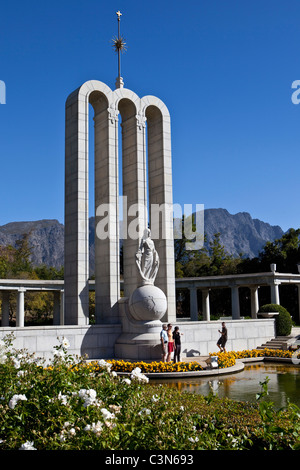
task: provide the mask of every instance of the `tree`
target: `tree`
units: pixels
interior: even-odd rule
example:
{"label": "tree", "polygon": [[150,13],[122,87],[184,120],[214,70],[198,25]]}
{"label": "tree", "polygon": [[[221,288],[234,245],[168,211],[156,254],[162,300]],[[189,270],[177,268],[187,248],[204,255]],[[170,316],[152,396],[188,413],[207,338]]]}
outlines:
{"label": "tree", "polygon": [[277,239],[273,242],[267,242],[263,250],[259,255],[260,261],[263,267],[271,269],[269,267],[271,263],[276,263],[277,267],[277,271],[282,272],[297,272],[297,265],[300,261],[300,229],[295,230],[291,228],[288,232],[283,235],[280,239]]}
{"label": "tree", "polygon": [[[235,258],[227,253],[224,246],[220,243],[220,233],[216,233],[212,241],[209,242],[209,247],[204,247],[199,250],[188,251],[185,247],[187,240],[183,234],[182,239],[176,239],[174,244],[175,250],[175,273],[176,277],[198,277],[216,275],[230,274],[237,273],[239,264],[242,260],[242,257]],[[182,218],[182,233],[184,234],[183,228],[184,222],[184,218]],[[195,224],[193,224],[193,230],[195,230]],[[206,234],[203,240],[207,240]]]}
{"label": "tree", "polygon": [[63,265],[60,269],[50,266],[43,265],[41,266],[35,267],[34,270],[38,278],[38,279],[45,280],[63,280],[64,278],[64,269]]}
{"label": "tree", "polygon": [[215,233],[213,240],[209,243],[210,265],[210,275],[218,275],[233,274],[237,273],[238,266],[242,259],[241,255],[236,258],[226,252],[225,247],[221,244],[220,239],[220,233]]}
{"label": "tree", "polygon": [[300,229],[296,230],[292,228],[280,238],[272,242],[268,241],[257,257],[250,260],[248,259],[243,261],[240,266],[240,272],[246,273],[249,272],[266,272],[270,271],[270,265],[275,262],[276,266],[276,270],[279,272],[297,273],[297,264],[300,263]]}
{"label": "tree", "polygon": [[12,270],[13,274],[21,272],[32,272],[33,270],[31,259],[31,250],[29,244],[29,239],[30,233],[28,233],[23,235],[20,239],[16,241],[16,249],[15,254],[14,261],[12,265]]}
{"label": "tree", "polygon": [[11,267],[14,262],[15,256],[15,248],[10,245],[8,246],[0,246],[0,278],[3,279],[8,278],[8,275],[11,271]]}
{"label": "tree", "polygon": [[[29,242],[29,233],[23,235],[20,240],[17,240],[15,247],[11,246],[0,246],[0,278],[29,279],[64,279],[63,268],[58,269],[52,267],[42,266],[34,268],[31,261],[31,250]],[[27,291],[25,298],[25,321],[27,315],[27,325],[29,320],[32,323],[42,320],[49,320],[53,312],[53,294],[46,292],[33,292]],[[16,314],[16,294],[10,293],[10,301],[11,319]]]}
{"label": "tree", "polygon": [[[181,222],[181,238],[175,239],[174,242],[175,268],[175,275],[177,278],[198,276],[201,269],[203,265],[209,263],[206,247],[200,250],[186,250],[186,244],[191,241],[187,239],[185,235],[184,224],[185,226],[185,216],[183,216]],[[195,219],[195,213],[192,216],[192,229],[195,233],[196,228]]]}

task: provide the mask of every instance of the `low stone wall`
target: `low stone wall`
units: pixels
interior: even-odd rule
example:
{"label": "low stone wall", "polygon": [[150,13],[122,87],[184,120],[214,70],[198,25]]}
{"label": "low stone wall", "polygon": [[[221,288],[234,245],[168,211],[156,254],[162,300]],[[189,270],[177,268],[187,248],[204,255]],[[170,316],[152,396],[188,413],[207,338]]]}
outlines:
{"label": "low stone wall", "polygon": [[[39,357],[50,358],[53,354],[53,347],[59,344],[58,338],[66,337],[70,343],[69,354],[81,356],[87,354],[90,359],[106,359],[115,357],[114,348],[115,342],[122,332],[121,324],[114,325],[59,326],[0,328],[0,339],[11,332],[15,333],[14,347],[18,349],[25,349]],[[258,346],[275,337],[275,319],[253,319],[249,320],[230,320],[225,322],[228,332],[227,351],[234,350],[254,349]],[[218,352],[217,341],[220,336],[218,332],[221,328],[221,321],[199,322],[183,321],[174,323],[173,328],[176,324],[182,333],[182,358],[203,355],[207,355],[212,352]],[[156,342],[159,344],[159,337]]]}
{"label": "low stone wall", "polygon": [[114,357],[114,345],[118,337],[121,333],[121,324],[115,325],[95,325],[79,326],[75,325],[61,326],[55,326],[12,328],[0,328],[0,338],[2,338],[12,331],[16,337],[13,346],[17,349],[26,349],[31,353],[35,353],[37,357],[41,357],[47,359],[53,357],[53,347],[59,345],[58,338],[66,337],[70,343],[69,354],[82,356],[87,354],[89,358],[101,358],[106,359]]}
{"label": "low stone wall", "polygon": [[[226,351],[250,349],[254,349],[269,340],[275,337],[275,319],[250,319],[248,320],[229,320],[225,322],[228,332],[228,338],[226,346]],[[177,325],[183,334],[181,338],[182,346],[181,345],[182,357],[187,357],[203,355],[220,351],[216,344],[220,336],[218,330],[222,330],[221,321],[199,322],[183,321],[181,322],[176,322],[173,327]]]}

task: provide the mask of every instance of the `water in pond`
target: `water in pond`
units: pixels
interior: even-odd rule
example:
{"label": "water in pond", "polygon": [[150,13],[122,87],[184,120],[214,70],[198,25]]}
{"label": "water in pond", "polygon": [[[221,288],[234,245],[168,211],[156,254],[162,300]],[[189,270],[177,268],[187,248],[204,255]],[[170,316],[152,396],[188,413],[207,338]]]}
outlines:
{"label": "water in pond", "polygon": [[256,402],[256,394],[261,391],[260,382],[263,382],[267,377],[269,378],[268,387],[269,395],[266,399],[273,402],[276,408],[284,407],[287,403],[287,399],[300,407],[300,370],[299,366],[268,363],[246,365],[244,370],[235,374],[219,376],[170,379],[153,381],[152,383],[162,383],[182,391],[198,393],[206,396],[212,391],[221,398],[226,397],[234,400]]}

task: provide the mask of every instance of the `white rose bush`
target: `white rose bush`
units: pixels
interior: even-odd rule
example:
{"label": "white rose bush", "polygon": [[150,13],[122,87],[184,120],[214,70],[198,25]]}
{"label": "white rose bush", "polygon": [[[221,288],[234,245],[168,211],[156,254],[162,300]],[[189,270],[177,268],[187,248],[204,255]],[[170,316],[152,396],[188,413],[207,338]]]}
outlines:
{"label": "white rose bush", "polygon": [[[52,359],[45,361],[26,351],[13,349],[13,335],[9,334],[0,343],[0,450],[183,450],[214,449],[253,450],[262,449],[299,448],[299,409],[288,410],[284,416],[272,411],[269,403],[267,412],[265,407],[219,399],[214,396],[207,397],[186,393],[161,385],[152,385],[138,366],[128,374],[112,371],[111,364],[103,359],[89,363],[85,358],[73,357],[67,353],[70,346],[68,338],[58,338],[58,345],[54,346]],[[273,434],[265,416],[270,416],[274,429],[276,424],[277,433]]]}
{"label": "white rose bush", "polygon": [[[0,450],[49,450],[148,449],[152,439],[153,445],[159,435],[157,429],[168,405],[162,394],[162,388],[155,396],[157,401],[152,401],[153,393],[148,379],[137,366],[128,376],[111,371],[111,364],[102,359],[97,362],[97,367],[88,363],[84,358],[73,358],[68,353],[69,343],[66,338],[59,338],[59,344],[53,347],[53,359],[47,362],[25,352],[12,349],[13,335],[8,335],[0,346],[0,388]],[[171,410],[172,419],[169,427],[173,435],[174,417],[178,418],[180,412]],[[183,429],[187,425],[193,435],[192,425],[189,421],[185,424],[176,422]],[[166,435],[161,435],[159,440],[165,446]],[[146,387],[150,393],[143,396]],[[169,419],[165,414],[164,420],[168,423]],[[185,442],[190,442],[184,437]]]}

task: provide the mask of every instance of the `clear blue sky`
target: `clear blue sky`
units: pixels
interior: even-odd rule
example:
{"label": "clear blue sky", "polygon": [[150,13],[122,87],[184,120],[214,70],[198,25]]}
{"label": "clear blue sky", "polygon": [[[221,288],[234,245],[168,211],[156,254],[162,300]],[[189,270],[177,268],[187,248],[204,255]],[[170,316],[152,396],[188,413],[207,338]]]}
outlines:
{"label": "clear blue sky", "polygon": [[292,81],[300,79],[300,0],[242,0],[135,1],[131,0],[105,1],[53,0],[49,2],[18,0],[14,2],[2,2],[0,37],[0,79],[6,83],[6,105],[0,105],[0,145],[1,167],[0,190],[0,225],[15,221],[50,219],[64,220],[64,107],[67,96],[85,81],[96,78],[113,88],[117,74],[117,58],[111,46],[111,38],[117,34],[117,9],[123,13],[121,28],[129,49],[122,59],[122,75],[126,86],[141,96],[152,94],[163,100],[171,113],[174,202],[181,204],[204,204],[205,208],[225,208],[232,214],[243,211],[272,225],[279,225],[284,229],[300,227],[299,195],[300,153],[300,107],[291,103]]}

